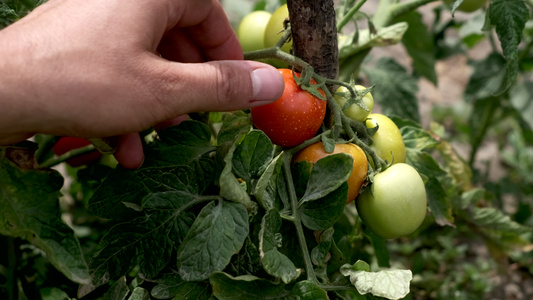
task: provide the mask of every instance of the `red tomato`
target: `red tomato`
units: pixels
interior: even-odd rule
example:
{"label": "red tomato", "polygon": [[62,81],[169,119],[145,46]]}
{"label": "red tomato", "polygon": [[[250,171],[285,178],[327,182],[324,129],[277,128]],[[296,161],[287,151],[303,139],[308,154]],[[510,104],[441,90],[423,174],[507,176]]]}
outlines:
{"label": "red tomato", "polygon": [[[84,147],[92,144],[87,140],[83,138],[73,137],[61,137],[58,141],[53,147],[53,151],[57,156],[62,155],[72,150]],[[77,167],[88,164],[96,162],[103,156],[99,151],[95,150],[95,151],[84,154],[67,160],[66,163],[73,167]]]}
{"label": "red tomato", "polygon": [[[325,116],[326,110],[327,102],[318,98],[303,90],[295,83],[293,76],[292,71],[288,69],[279,69],[285,81],[285,88],[281,97],[275,102],[262,106],[251,108],[252,120],[255,126],[264,132],[271,139],[273,143],[283,147],[292,147],[298,145],[314,136],[320,128]],[[310,83],[315,84],[314,79]],[[298,77],[301,75],[296,73]],[[321,91],[324,96],[326,95]]]}

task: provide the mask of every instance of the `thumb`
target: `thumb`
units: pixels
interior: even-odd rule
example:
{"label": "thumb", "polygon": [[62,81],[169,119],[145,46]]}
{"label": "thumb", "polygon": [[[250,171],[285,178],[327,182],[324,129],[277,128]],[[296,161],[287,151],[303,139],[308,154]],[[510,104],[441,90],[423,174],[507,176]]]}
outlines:
{"label": "thumb", "polygon": [[165,94],[161,98],[164,109],[172,111],[170,117],[192,112],[209,111],[234,111],[267,104],[275,101],[282,95],[284,88],[284,80],[278,70],[269,65],[252,61],[215,61],[203,63],[187,64],[165,61],[158,61],[166,66],[160,66],[162,80],[158,81],[162,85],[159,90]]}

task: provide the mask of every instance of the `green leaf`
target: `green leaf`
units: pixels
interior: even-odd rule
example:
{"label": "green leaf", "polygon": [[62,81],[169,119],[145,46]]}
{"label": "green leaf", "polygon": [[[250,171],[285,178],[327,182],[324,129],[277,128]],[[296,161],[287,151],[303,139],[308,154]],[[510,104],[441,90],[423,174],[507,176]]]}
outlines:
{"label": "green leaf", "polygon": [[142,167],[174,165],[190,165],[193,161],[197,160],[202,156],[207,153],[214,151],[215,147],[211,143],[211,132],[209,128],[206,124],[196,121],[190,120],[186,120],[177,125],[163,129],[158,135],[159,139],[145,148],[145,160]]}
{"label": "green leaf", "polygon": [[221,173],[219,180],[220,191],[219,193],[222,198],[243,204],[248,210],[252,211],[256,209],[256,204],[251,201],[250,197],[245,188],[241,185],[233,172],[233,156],[236,148],[236,144],[233,144],[229,149],[224,159],[224,167]]}
{"label": "green leaf", "polygon": [[151,214],[147,216],[134,219],[129,222],[121,223],[114,226],[109,231],[102,239],[99,245],[98,250],[89,265],[92,277],[92,284],[84,288],[87,293],[111,280],[115,280],[125,275],[133,267],[139,266],[141,273],[148,277],[154,277],[167,265],[170,260],[173,247],[172,241],[167,237],[173,226],[174,215],[166,212],[160,212]]}
{"label": "green leaf", "polygon": [[347,182],[343,182],[337,189],[321,198],[310,202],[306,202],[301,205],[299,211],[302,222],[306,227],[312,230],[324,230],[334,225],[342,214],[346,205],[346,201],[348,190],[348,186]]}
{"label": "green leaf", "polygon": [[413,11],[396,19],[395,22],[405,22],[408,24],[408,28],[402,39],[402,42],[413,61],[414,70],[419,74],[426,78],[435,85],[437,85],[437,77],[435,67],[436,62],[434,52],[434,41],[422,19],[422,14],[416,11]]}
{"label": "green leaf", "polygon": [[213,295],[220,300],[228,300],[273,299],[298,300],[298,296],[289,296],[290,292],[284,289],[284,285],[275,284],[265,279],[258,278],[251,275],[247,275],[235,277],[225,273],[218,272],[211,275],[209,279],[213,289]]}
{"label": "green leaf", "polygon": [[481,208],[473,207],[473,221],[479,226],[486,230],[491,230],[510,233],[516,234],[520,234],[533,232],[533,228],[525,226],[515,222],[509,216],[505,215],[502,211],[495,208]]}
{"label": "green leaf", "polygon": [[83,284],[90,282],[89,272],[79,242],[75,236],[73,230],[61,220],[61,213],[58,199],[60,195],[59,191],[63,184],[63,177],[57,172],[53,170],[21,170],[4,156],[8,149],[0,147],[0,220],[0,234],[13,237],[19,237],[27,240],[44,251],[51,264],[72,281]]}
{"label": "green leaf", "polygon": [[150,300],[150,295],[149,291],[141,287],[137,287],[133,289],[132,293],[128,299],[129,300]]}
{"label": "green leaf", "polygon": [[486,17],[485,13],[476,13],[473,17],[468,19],[465,23],[462,24],[459,30],[459,34],[465,44],[470,48],[474,47],[478,42],[482,41],[485,35],[482,31],[483,26]]}
{"label": "green leaf", "polygon": [[125,300],[128,295],[130,292],[130,290],[127,284],[125,275],[123,276],[115,282],[104,295],[103,294],[102,300]]}
{"label": "green leaf", "polygon": [[238,145],[232,158],[233,169],[237,175],[244,179],[249,184],[251,184],[251,178],[258,178],[264,170],[268,163],[273,159],[274,151],[274,146],[264,132],[259,130],[253,130],[247,134],[243,141]]}
{"label": "green leaf", "polygon": [[473,69],[473,71],[464,94],[465,100],[471,102],[478,99],[482,99],[490,97],[497,92],[497,90],[501,85],[505,73],[501,71],[505,68],[505,61],[501,55],[493,52],[483,60],[469,62]]}
{"label": "green leaf", "polygon": [[533,116],[533,82],[530,80],[523,80],[512,89],[510,95],[510,103],[515,109],[521,117],[523,121],[528,125],[530,130],[533,130],[533,118],[530,116]]}
{"label": "green leaf", "polygon": [[198,281],[191,282],[182,280],[178,273],[172,273],[170,274],[166,274],[162,278],[157,280],[157,284],[151,291],[152,296],[157,299],[167,299],[171,298],[174,300],[184,300],[188,299],[203,300],[209,299],[211,295],[211,289],[209,283]]}
{"label": "green leaf", "polygon": [[222,126],[219,132],[217,137],[217,141],[218,145],[228,144],[232,144],[251,130],[252,130],[252,123],[249,115],[241,111],[233,113],[227,113],[224,117]]}
{"label": "green leaf", "polygon": [[489,7],[490,24],[495,26],[496,32],[500,41],[503,53],[506,59],[506,70],[504,80],[502,84],[497,91],[497,95],[501,95],[511,87],[515,81],[518,73],[518,49],[522,36],[522,32],[529,17],[529,11],[524,0],[492,0]]}
{"label": "green leaf", "polygon": [[[143,168],[133,171],[120,170],[115,173],[116,176],[110,176],[104,182],[95,192],[89,203],[89,207],[93,212],[102,217],[107,218],[123,219],[129,216],[125,208],[128,207],[137,210],[147,209],[168,210],[180,210],[195,201],[201,201],[201,197],[199,194],[199,180],[203,180],[197,177],[198,172],[187,166],[169,166],[165,167],[157,167]],[[205,173],[201,174],[207,176]]]}
{"label": "green leaf", "polygon": [[429,132],[421,128],[410,126],[406,126],[400,128],[403,140],[406,148],[414,149],[414,150],[418,151],[435,148],[439,143]]}
{"label": "green leaf", "polygon": [[301,281],[295,284],[291,291],[291,295],[295,295],[299,297],[300,300],[329,300],[329,298],[326,291],[321,288],[317,285],[309,281],[305,280],[306,281]]}
{"label": "green leaf", "polygon": [[[374,47],[383,47],[393,45],[399,43],[408,28],[408,24],[405,22],[398,22],[389,26],[380,28],[374,33],[367,29],[356,30],[345,38],[339,40],[338,44],[339,52],[339,59],[341,60],[350,58],[359,52]],[[355,35],[358,35],[357,42],[353,43]]]}
{"label": "green leaf", "polygon": [[281,247],[281,235],[278,233],[282,225],[282,221],[279,213],[275,210],[269,210],[262,219],[260,232],[259,233],[259,247],[261,262],[266,272],[274,277],[281,278],[283,282],[287,284],[299,276],[299,273],[291,260],[286,256],[278,251],[278,248]]}
{"label": "green leaf", "polygon": [[446,225],[450,226],[455,227],[453,224],[454,220],[452,213],[451,205],[449,201],[448,196],[446,192],[437,178],[433,177],[429,177],[426,183],[426,191],[428,198],[428,205],[431,212],[434,218],[436,223],[442,226]]}
{"label": "green leaf", "polygon": [[343,153],[336,154],[327,156],[319,160],[314,164],[307,186],[305,193],[300,201],[302,203],[308,202],[322,198],[338,188],[343,183],[347,180],[353,168],[353,159],[350,155]]}
{"label": "green leaf", "polygon": [[412,279],[412,272],[409,270],[384,270],[376,272],[369,272],[357,270],[352,265],[344,265],[340,270],[344,276],[350,276],[350,280],[360,294],[363,295],[370,293],[376,296],[391,299],[400,299],[406,296],[410,290],[409,286]]}
{"label": "green leaf", "polygon": [[281,172],[283,172],[282,165],[283,167],[283,160],[282,158],[283,154],[280,154],[272,160],[266,168],[257,182],[253,194],[259,202],[264,209],[269,210],[275,208],[279,209],[279,205],[276,200],[277,198],[277,182]]}
{"label": "green leaf", "polygon": [[177,251],[177,263],[180,276],[187,281],[194,281],[207,279],[214,272],[223,270],[227,266],[231,259],[231,257],[241,249],[249,232],[248,215],[246,208],[242,205],[237,203],[225,201],[220,201],[218,205],[212,202],[204,207],[197,217],[184,240]]}
{"label": "green leaf", "polygon": [[406,69],[391,58],[380,58],[374,68],[364,68],[363,71],[367,74],[370,79],[371,84],[375,85],[373,97],[383,108],[383,113],[387,115],[394,115],[420,122],[417,94],[418,90],[418,83],[417,79],[407,73]]}
{"label": "green leaf", "polygon": [[[367,228],[366,227],[365,233],[366,238],[370,241],[375,252],[375,254],[379,267],[390,267],[390,254],[387,245],[387,241],[383,238],[379,236]],[[359,268],[358,270],[362,270],[369,271],[369,270]],[[357,266],[357,262],[355,266],[353,267]]]}
{"label": "green leaf", "polygon": [[333,238],[334,229],[331,227],[321,232],[318,242],[318,245],[312,249],[311,254],[311,260],[315,266],[325,266],[330,250],[334,243]]}

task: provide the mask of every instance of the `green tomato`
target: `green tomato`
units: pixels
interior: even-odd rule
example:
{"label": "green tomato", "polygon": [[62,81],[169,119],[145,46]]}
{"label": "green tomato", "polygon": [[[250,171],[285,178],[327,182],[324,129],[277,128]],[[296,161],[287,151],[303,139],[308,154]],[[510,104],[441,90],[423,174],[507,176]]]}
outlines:
{"label": "green tomato", "polygon": [[[287,5],[286,3],[275,11],[268,22],[264,35],[264,44],[265,48],[271,47],[275,45],[279,41],[283,34],[285,21],[289,16]],[[284,52],[289,53],[292,46],[292,41],[288,41],[281,48]]]}
{"label": "green tomato", "polygon": [[[482,7],[486,2],[486,0],[464,0],[461,4],[457,9],[459,11],[470,13],[475,11]],[[454,0],[444,0],[444,2],[451,8],[452,3],[453,5]]]}
{"label": "green tomato", "polygon": [[238,27],[237,31],[237,35],[240,42],[243,52],[247,52],[251,51],[258,50],[265,48],[264,43],[264,35],[266,27],[271,16],[270,12],[264,11],[254,11],[244,17]]}
{"label": "green tomato", "polygon": [[394,164],[399,163],[405,163],[406,159],[406,151],[402,136],[397,126],[391,119],[384,115],[380,114],[371,114],[367,116],[366,125],[369,128],[373,128],[379,125],[379,128],[376,133],[372,136],[373,142],[371,146],[376,152],[377,156],[384,160]]}
{"label": "green tomato", "polygon": [[393,165],[382,172],[375,175],[373,182],[356,200],[357,211],[364,224],[370,228],[376,234],[386,239],[393,239],[413,233],[422,223],[425,218],[427,209],[427,198],[424,183],[418,172],[412,166],[402,163]]}
{"label": "green tomato", "polygon": [[[363,96],[362,100],[363,102],[369,110],[368,111],[364,109],[360,106],[354,103],[343,110],[344,114],[348,117],[354,120],[362,122],[366,120],[367,116],[371,113],[374,105],[374,100],[372,94],[369,92]],[[349,91],[345,86],[340,86],[337,90],[334,96],[336,101],[342,109],[349,98],[342,94],[349,95]],[[354,85],[355,92],[366,89],[366,87],[359,85]]]}

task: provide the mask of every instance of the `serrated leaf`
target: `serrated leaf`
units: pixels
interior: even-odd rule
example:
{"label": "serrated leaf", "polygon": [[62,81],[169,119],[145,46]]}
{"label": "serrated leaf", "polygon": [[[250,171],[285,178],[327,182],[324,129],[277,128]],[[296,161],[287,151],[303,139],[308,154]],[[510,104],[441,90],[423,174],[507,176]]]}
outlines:
{"label": "serrated leaf", "polygon": [[490,24],[495,27],[506,61],[506,69],[504,81],[495,94],[500,95],[507,91],[515,82],[518,72],[518,49],[522,36],[522,32],[529,17],[529,10],[523,0],[492,0],[489,7],[490,20]]}
{"label": "serrated leaf", "polygon": [[518,234],[533,232],[533,228],[522,225],[513,221],[510,217],[506,215],[501,211],[497,209],[493,208],[478,208],[474,207],[472,216],[473,220],[476,224],[484,229],[488,229],[496,231]]}
{"label": "serrated leaf", "polygon": [[114,226],[109,231],[102,239],[99,245],[98,250],[89,265],[92,277],[92,284],[84,288],[85,292],[89,292],[111,280],[115,280],[123,276],[133,267],[139,266],[141,273],[148,277],[152,277],[158,274],[169,262],[173,248],[172,242],[168,237],[169,232],[173,227],[174,214],[166,212],[159,212],[147,216],[134,219],[129,222],[121,223]]}
{"label": "serrated leaf", "polygon": [[232,162],[235,173],[242,178],[249,184],[251,184],[251,179],[259,177],[266,167],[267,164],[273,159],[274,151],[274,146],[268,137],[263,131],[253,130],[247,134],[242,142],[237,147],[233,155]]}
{"label": "serrated leaf", "polygon": [[249,231],[248,216],[246,208],[242,205],[237,203],[225,201],[221,201],[217,206],[213,201],[205,206],[199,214],[177,251],[177,263],[180,276],[187,281],[194,281],[207,279],[214,272],[223,270],[230,261],[231,257],[240,250]]}
{"label": "serrated leaf", "polygon": [[435,85],[437,85],[437,77],[435,69],[436,60],[434,53],[434,42],[433,38],[429,33],[427,27],[423,21],[420,13],[415,10],[396,19],[395,22],[405,22],[408,24],[408,28],[402,39],[402,42],[413,61],[414,70],[419,74],[426,78]]}
{"label": "serrated leaf", "polygon": [[61,213],[58,200],[60,195],[59,191],[63,184],[63,178],[58,172],[51,170],[21,170],[5,157],[5,148],[0,148],[0,220],[0,234],[8,236],[24,238],[44,251],[51,264],[72,281],[83,284],[90,282],[89,272],[79,242],[76,238],[72,229],[61,220]]}
{"label": "serrated leaf", "polygon": [[177,125],[166,128],[158,133],[159,139],[145,148],[145,159],[143,167],[177,165],[189,165],[194,161],[198,159],[205,154],[214,151],[215,147],[211,143],[211,132],[209,128],[206,124],[196,121],[190,120],[186,120]]}
{"label": "serrated leaf", "polygon": [[329,300],[328,293],[317,285],[309,281],[305,280],[306,281],[300,281],[294,285],[291,291],[291,295],[298,296],[300,300]]}
{"label": "serrated leaf", "polygon": [[320,199],[303,203],[300,207],[299,212],[301,216],[302,223],[308,228],[312,230],[324,230],[334,225],[335,223],[342,214],[346,205],[346,201],[348,190],[348,184],[344,181],[340,187],[329,193]]}
{"label": "serrated leaf", "polygon": [[184,300],[188,299],[201,300],[206,300],[210,298],[211,294],[211,289],[208,283],[196,281],[195,282],[185,281],[176,273],[168,274],[157,280],[157,285],[152,288],[151,293],[152,297],[159,299],[167,299],[171,298],[174,300]]}
{"label": "serrated leaf", "polygon": [[260,259],[265,271],[274,277],[281,278],[284,283],[289,283],[299,275],[295,265],[288,257],[278,251],[278,249],[281,245],[278,232],[281,228],[282,222],[280,215],[276,210],[269,210],[262,219],[260,232],[259,233],[259,243]]}
{"label": "serrated leaf", "polygon": [[373,97],[383,108],[383,113],[387,115],[394,115],[420,122],[417,94],[418,90],[418,83],[417,79],[407,73],[406,69],[391,58],[380,58],[374,68],[364,68],[363,71],[369,76],[371,84],[375,85]]}
{"label": "serrated leaf", "polygon": [[353,168],[353,159],[350,155],[343,153],[336,154],[327,156],[319,160],[315,163],[311,172],[305,193],[299,202],[303,203],[319,199],[325,196],[338,188],[343,183],[347,180]]}
{"label": "serrated leaf", "polygon": [[283,284],[275,284],[265,279],[263,279],[250,275],[246,275],[235,277],[225,273],[218,272],[211,275],[209,279],[213,289],[213,295],[220,300],[226,300],[273,299],[298,300],[297,296],[291,296],[289,291],[285,290]]}
{"label": "serrated leaf", "polygon": [[360,294],[363,295],[370,293],[375,296],[382,297],[389,299],[400,299],[406,296],[410,290],[409,286],[412,279],[412,272],[409,270],[384,270],[376,272],[357,271],[351,265],[344,265],[340,270],[344,276],[350,276],[350,280]]}
{"label": "serrated leaf", "polygon": [[[125,206],[139,210],[146,209],[169,210],[178,210],[192,202],[200,198],[199,191],[199,184],[196,171],[187,166],[167,166],[165,167],[159,167],[143,168],[133,171],[120,170],[113,176],[108,177],[100,187],[94,193],[89,202],[89,208],[96,214],[104,218],[127,219],[130,214],[125,210]],[[201,174],[205,177],[207,174]]]}

